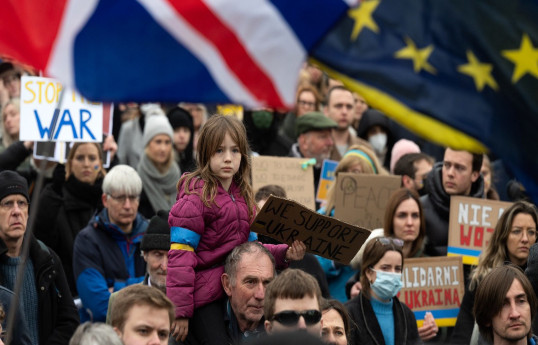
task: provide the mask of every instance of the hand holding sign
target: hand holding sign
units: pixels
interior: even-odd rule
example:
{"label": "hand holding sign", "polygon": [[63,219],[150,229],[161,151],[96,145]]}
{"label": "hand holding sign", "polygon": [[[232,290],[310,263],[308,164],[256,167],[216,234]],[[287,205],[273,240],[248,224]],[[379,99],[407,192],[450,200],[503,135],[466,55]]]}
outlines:
{"label": "hand holding sign", "polygon": [[[291,200],[276,197],[271,195],[252,223],[251,230],[290,245],[297,241],[302,241],[308,252],[345,264],[349,263],[369,235],[371,231],[342,222],[334,218],[321,215]],[[297,251],[301,247],[297,246]]]}
{"label": "hand holding sign", "polygon": [[425,341],[429,340],[433,338],[437,335],[439,329],[435,322],[435,320],[432,313],[430,312],[425,312],[424,322],[422,326],[418,328],[419,335],[422,340]]}
{"label": "hand holding sign", "polygon": [[286,260],[291,261],[298,261],[303,259],[306,252],[306,245],[301,241],[295,240],[292,244],[288,249],[286,253]]}
{"label": "hand holding sign", "polygon": [[[411,258],[405,259],[405,263],[402,274],[403,287],[398,296],[399,300],[405,303],[415,314],[418,327],[430,324],[431,320],[426,313],[431,312],[435,317],[435,321],[438,327],[449,326],[454,326],[456,321],[464,291],[464,285],[462,261],[460,257],[429,257],[427,258]],[[429,327],[422,330],[424,335],[430,334],[433,328]]]}

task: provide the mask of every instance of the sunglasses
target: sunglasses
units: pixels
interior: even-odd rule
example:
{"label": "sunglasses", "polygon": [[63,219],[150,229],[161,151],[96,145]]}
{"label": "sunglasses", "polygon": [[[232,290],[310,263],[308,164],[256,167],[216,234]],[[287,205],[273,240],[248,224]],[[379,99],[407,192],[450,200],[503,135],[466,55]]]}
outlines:
{"label": "sunglasses", "polygon": [[272,319],[276,321],[285,326],[294,326],[298,323],[301,316],[305,319],[305,324],[309,326],[319,323],[323,314],[317,310],[308,310],[301,312],[286,310],[288,311],[283,311],[274,315]]}
{"label": "sunglasses", "polygon": [[377,240],[375,241],[379,242],[384,245],[388,245],[392,244],[398,247],[403,247],[404,243],[404,241],[400,239],[395,238],[379,237],[375,239]]}

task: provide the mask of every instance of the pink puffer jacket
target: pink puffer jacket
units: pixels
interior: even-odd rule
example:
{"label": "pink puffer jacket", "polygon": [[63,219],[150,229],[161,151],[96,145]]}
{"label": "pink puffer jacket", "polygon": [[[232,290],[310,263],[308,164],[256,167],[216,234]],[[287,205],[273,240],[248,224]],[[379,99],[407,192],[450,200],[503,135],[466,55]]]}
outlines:
{"label": "pink puffer jacket", "polygon": [[[212,207],[206,207],[197,194],[186,195],[182,185],[179,189],[175,204],[172,208],[169,215],[169,224],[171,228],[171,242],[176,248],[178,243],[182,249],[171,249],[168,255],[167,294],[176,307],[176,318],[183,317],[192,317],[194,309],[214,301],[224,296],[220,278],[224,270],[224,263],[227,255],[237,246],[247,241],[257,239],[250,232],[250,222],[247,205],[240,193],[239,187],[233,181],[227,193],[220,184]],[[288,245],[265,245],[274,256],[278,268],[283,268],[287,265],[284,261]],[[190,191],[194,189],[201,195],[203,180],[192,180]]]}

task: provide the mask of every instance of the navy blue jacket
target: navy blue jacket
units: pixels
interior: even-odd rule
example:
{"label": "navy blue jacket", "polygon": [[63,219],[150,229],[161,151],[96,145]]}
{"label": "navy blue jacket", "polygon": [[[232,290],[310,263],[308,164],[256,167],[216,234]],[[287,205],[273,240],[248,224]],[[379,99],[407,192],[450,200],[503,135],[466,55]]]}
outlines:
{"label": "navy blue jacket", "polygon": [[146,270],[145,263],[141,255],[140,244],[142,238],[145,233],[148,223],[142,215],[138,214],[134,222],[131,234],[126,234],[115,225],[109,222],[108,214],[106,207],[91,220],[87,226],[75,238],[73,266],[77,288],[83,305],[81,312],[81,321],[105,322],[108,305],[108,301],[112,291],[117,291],[126,286],[143,281]]}

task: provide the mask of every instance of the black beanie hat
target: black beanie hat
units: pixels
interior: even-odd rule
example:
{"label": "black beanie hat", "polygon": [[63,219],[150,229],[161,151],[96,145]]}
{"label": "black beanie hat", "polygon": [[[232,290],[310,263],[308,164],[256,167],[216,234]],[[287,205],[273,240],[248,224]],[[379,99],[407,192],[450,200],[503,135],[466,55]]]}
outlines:
{"label": "black beanie hat", "polygon": [[190,129],[191,133],[193,132],[193,121],[192,117],[188,111],[178,106],[173,108],[168,111],[167,116],[171,125],[174,130],[179,127],[186,127]]}
{"label": "black beanie hat", "polygon": [[0,173],[0,200],[10,195],[17,194],[21,194],[29,201],[28,187],[26,179],[21,176],[17,173],[9,170],[5,170]]}
{"label": "black beanie hat", "polygon": [[168,223],[168,212],[163,210],[157,211],[157,215],[153,216],[150,221],[145,234],[142,239],[140,249],[145,251],[156,250],[170,250],[170,229]]}

